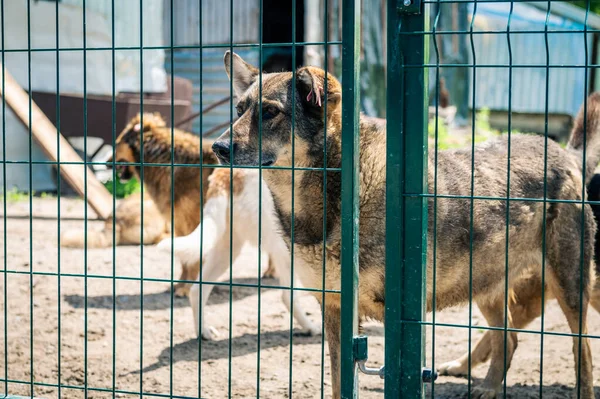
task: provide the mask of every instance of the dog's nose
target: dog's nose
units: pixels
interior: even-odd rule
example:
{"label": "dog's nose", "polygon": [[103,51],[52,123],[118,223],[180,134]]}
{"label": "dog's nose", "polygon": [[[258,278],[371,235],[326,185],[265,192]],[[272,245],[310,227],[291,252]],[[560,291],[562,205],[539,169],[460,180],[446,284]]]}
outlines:
{"label": "dog's nose", "polygon": [[223,160],[227,160],[228,161],[230,157],[230,145],[229,141],[218,141],[213,144],[212,149],[213,151],[217,156]]}

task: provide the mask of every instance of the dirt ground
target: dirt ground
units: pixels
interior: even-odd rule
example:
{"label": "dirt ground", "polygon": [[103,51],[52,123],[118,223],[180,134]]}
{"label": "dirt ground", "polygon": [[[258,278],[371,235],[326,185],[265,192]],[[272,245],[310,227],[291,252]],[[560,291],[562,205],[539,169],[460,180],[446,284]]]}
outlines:
{"label": "dirt ground", "polygon": [[[199,342],[195,337],[190,308],[186,299],[171,298],[169,282],[151,281],[171,278],[171,257],[148,246],[143,248],[143,283],[133,279],[141,276],[140,247],[89,250],[86,260],[82,249],[57,249],[58,233],[56,198],[34,198],[30,240],[30,211],[28,201],[8,204],[5,235],[1,225],[0,241],[6,239],[6,266],[10,273],[0,273],[2,316],[0,347],[0,379],[8,374],[8,394],[29,395],[30,371],[34,372],[35,397],[58,398],[57,383],[63,385],[59,396],[66,398],[83,398],[86,394],[82,387],[88,385],[87,396],[91,398],[112,397],[113,386],[118,390],[117,397],[140,397],[132,394],[141,390],[158,396],[224,398],[229,396],[239,398],[257,397],[257,384],[261,398],[287,398],[290,390],[294,398],[321,398],[321,365],[324,357],[325,397],[330,397],[328,356],[321,337],[290,336],[288,315],[276,289],[262,289],[259,336],[258,290],[254,288],[219,286],[210,297],[206,320],[220,332],[219,340]],[[540,359],[540,337],[533,334],[520,334],[520,343],[507,378],[507,398],[540,397],[540,360],[543,364],[542,393],[545,398],[566,398],[574,385],[572,342],[568,337],[545,336],[544,357]],[[451,360],[468,349],[468,329],[435,327],[435,364]],[[254,249],[247,247],[233,269],[234,282],[257,284],[257,256]],[[60,230],[83,228],[83,201],[64,197],[60,202],[61,215]],[[467,379],[440,377],[435,384],[434,397],[457,398],[467,396]],[[376,323],[368,323],[370,365],[383,364],[383,327]],[[567,332],[567,325],[556,303],[551,301],[546,310],[545,331]],[[383,396],[383,382],[378,377],[362,375],[360,379],[360,398],[377,398]],[[468,307],[436,313],[436,323],[468,324]],[[320,311],[314,298],[298,293],[295,299],[303,302],[315,321],[320,320]],[[591,333],[600,332],[600,316],[592,310],[589,322]],[[427,363],[432,364],[432,330],[427,331]],[[474,384],[485,376],[486,365],[473,370]],[[475,306],[471,320],[475,326],[485,323]],[[600,343],[592,342],[593,354],[599,359]],[[99,229],[103,223],[90,220],[88,229]],[[172,269],[176,279],[179,275],[180,267],[176,260]],[[472,337],[475,341],[483,332],[473,328]],[[39,274],[34,276],[30,292],[30,268]],[[532,330],[541,328],[539,321],[530,326]],[[86,285],[82,276],[86,267],[88,276]],[[276,280],[262,280],[266,284],[276,284]],[[0,392],[4,392],[4,383],[0,381]],[[33,324],[33,343],[30,338]]]}

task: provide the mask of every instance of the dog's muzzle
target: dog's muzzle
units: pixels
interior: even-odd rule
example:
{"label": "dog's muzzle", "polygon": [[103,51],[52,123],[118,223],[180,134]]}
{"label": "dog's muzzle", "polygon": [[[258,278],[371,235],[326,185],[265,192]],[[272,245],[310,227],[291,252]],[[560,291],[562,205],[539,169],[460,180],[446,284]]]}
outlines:
{"label": "dog's muzzle", "polygon": [[229,141],[217,141],[213,144],[212,149],[219,160],[222,164],[230,164],[231,149],[235,152],[236,143],[231,144]]}

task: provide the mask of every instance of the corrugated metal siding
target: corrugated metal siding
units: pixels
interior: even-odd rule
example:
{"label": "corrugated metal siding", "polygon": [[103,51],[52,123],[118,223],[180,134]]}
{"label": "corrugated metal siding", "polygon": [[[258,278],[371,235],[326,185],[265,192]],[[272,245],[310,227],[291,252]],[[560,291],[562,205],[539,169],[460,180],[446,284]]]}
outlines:
{"label": "corrugated metal siding", "polygon": [[[202,44],[224,44],[230,42],[231,14],[230,1],[216,0],[203,0],[202,5]],[[174,28],[173,33],[173,44],[176,46],[199,45],[200,9],[199,0],[178,0],[174,2],[173,13]],[[233,0],[233,43],[256,43],[259,38],[259,0]],[[170,43],[171,0],[164,0],[164,43]]]}
{"label": "corrugated metal siding", "polygon": [[[473,36],[477,65],[507,65],[503,67],[488,67],[478,68],[476,74],[476,108],[486,107],[495,110],[507,111],[509,95],[509,48],[506,32],[497,34],[477,34]],[[548,112],[555,114],[576,115],[586,93],[585,82],[585,71],[581,68],[551,68],[549,79],[549,91]],[[549,30],[575,30],[574,34],[566,33],[548,33],[548,41],[550,66],[567,65],[585,65],[585,45],[582,31],[584,26],[554,15],[549,20]],[[527,67],[512,69],[512,112],[544,114],[545,109],[546,68]],[[544,33],[513,34],[509,35],[514,65],[546,65],[546,48]],[[478,8],[475,24],[476,30],[506,30],[510,6],[509,2],[498,4],[481,4]],[[515,3],[511,24],[511,30],[532,30],[543,31],[547,12],[538,10],[528,5]],[[592,35],[588,39],[588,50],[591,55]],[[469,104],[473,104],[473,95],[471,91]],[[473,75],[471,71],[471,83]]]}
{"label": "corrugated metal siding", "polygon": [[[140,6],[140,1],[131,1],[95,0],[86,2],[86,10],[98,13],[105,17],[109,25],[111,24],[112,8],[112,4],[114,1],[115,9],[115,46],[139,46],[140,17],[141,13]],[[142,6],[143,8],[144,46],[162,46],[163,0],[143,0]],[[61,0],[61,3],[83,7],[83,0]]]}
{"label": "corrugated metal siding", "polygon": [[[140,46],[140,15],[143,15],[143,47],[163,46],[163,0],[143,0],[143,5],[138,1],[129,0],[125,1],[104,0],[86,1],[86,10],[89,24],[89,15],[93,13],[101,17],[106,22],[102,30],[108,33],[110,38],[112,27],[112,3],[115,7],[114,14],[115,46],[120,47],[133,47]],[[122,50],[115,53],[117,78],[116,83],[117,91],[136,92],[140,90],[140,53],[138,49],[127,51]],[[163,67],[164,59],[164,51],[159,49],[143,50],[144,79],[143,88],[145,92],[164,92],[166,88],[166,78]],[[62,0],[59,7],[71,6],[79,8],[83,7],[83,0]],[[61,27],[70,24],[77,26],[82,25],[82,20],[61,21]],[[110,59],[108,52],[94,52],[87,57],[102,57]],[[90,33],[88,27],[88,47],[94,38]]]}
{"label": "corrugated metal siding", "polygon": [[[200,102],[200,51],[175,51],[173,61],[174,75],[191,80],[194,86],[193,105],[193,113],[230,95],[230,87],[223,63],[223,56],[226,49],[204,49],[202,61],[202,106]],[[195,120],[193,126],[193,132],[199,133],[230,120],[229,102],[214,109],[202,117],[202,129],[200,125],[200,117]],[[258,65],[258,49],[236,49],[236,53],[240,54],[245,60],[254,65]],[[166,53],[166,68],[169,73],[171,67],[170,52]]]}

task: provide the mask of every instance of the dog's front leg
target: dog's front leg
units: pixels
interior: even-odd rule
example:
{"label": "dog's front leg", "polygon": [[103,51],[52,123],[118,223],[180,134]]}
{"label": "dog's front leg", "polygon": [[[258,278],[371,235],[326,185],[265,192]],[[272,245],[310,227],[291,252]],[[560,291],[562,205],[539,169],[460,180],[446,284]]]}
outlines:
{"label": "dog's front leg", "polygon": [[[501,388],[506,372],[510,366],[513,355],[518,343],[516,332],[508,332],[505,349],[504,331],[500,330],[488,330],[491,352],[491,360],[489,369],[482,385],[474,387],[472,397],[478,399],[494,399]],[[478,306],[486,319],[487,322],[490,327],[503,327],[504,323],[504,298],[501,297],[494,300],[485,299],[487,300],[478,302]],[[512,320],[510,314],[510,310],[508,309],[508,328],[513,328]],[[506,353],[506,360],[504,357]]]}
{"label": "dog's front leg", "polygon": [[328,343],[331,369],[332,387],[333,394],[332,399],[341,399],[341,381],[340,368],[341,364],[340,339],[341,310],[339,307],[339,302],[329,305],[326,300],[325,308],[323,306],[325,328],[325,332]]}
{"label": "dog's front leg", "polygon": [[[272,258],[277,265],[277,273],[279,277],[280,284],[284,287],[291,287],[292,278],[295,283],[297,280],[291,273],[290,260],[287,255],[288,254],[283,241],[279,240],[275,242],[282,244],[272,247],[269,255],[271,260]],[[301,326],[303,330],[300,335],[316,336],[321,334],[321,326],[312,322],[298,300],[293,301],[293,313],[294,317]],[[292,309],[291,290],[286,289],[282,291],[282,301],[290,313]]]}
{"label": "dog's front leg", "polygon": [[188,296],[191,287],[191,283],[185,283],[182,281],[188,281],[196,278],[190,277],[193,273],[194,268],[199,269],[199,262],[194,262],[196,263],[195,267],[191,265],[186,264],[182,262],[182,270],[179,278],[180,282],[176,283],[173,288],[176,297],[184,297]]}

